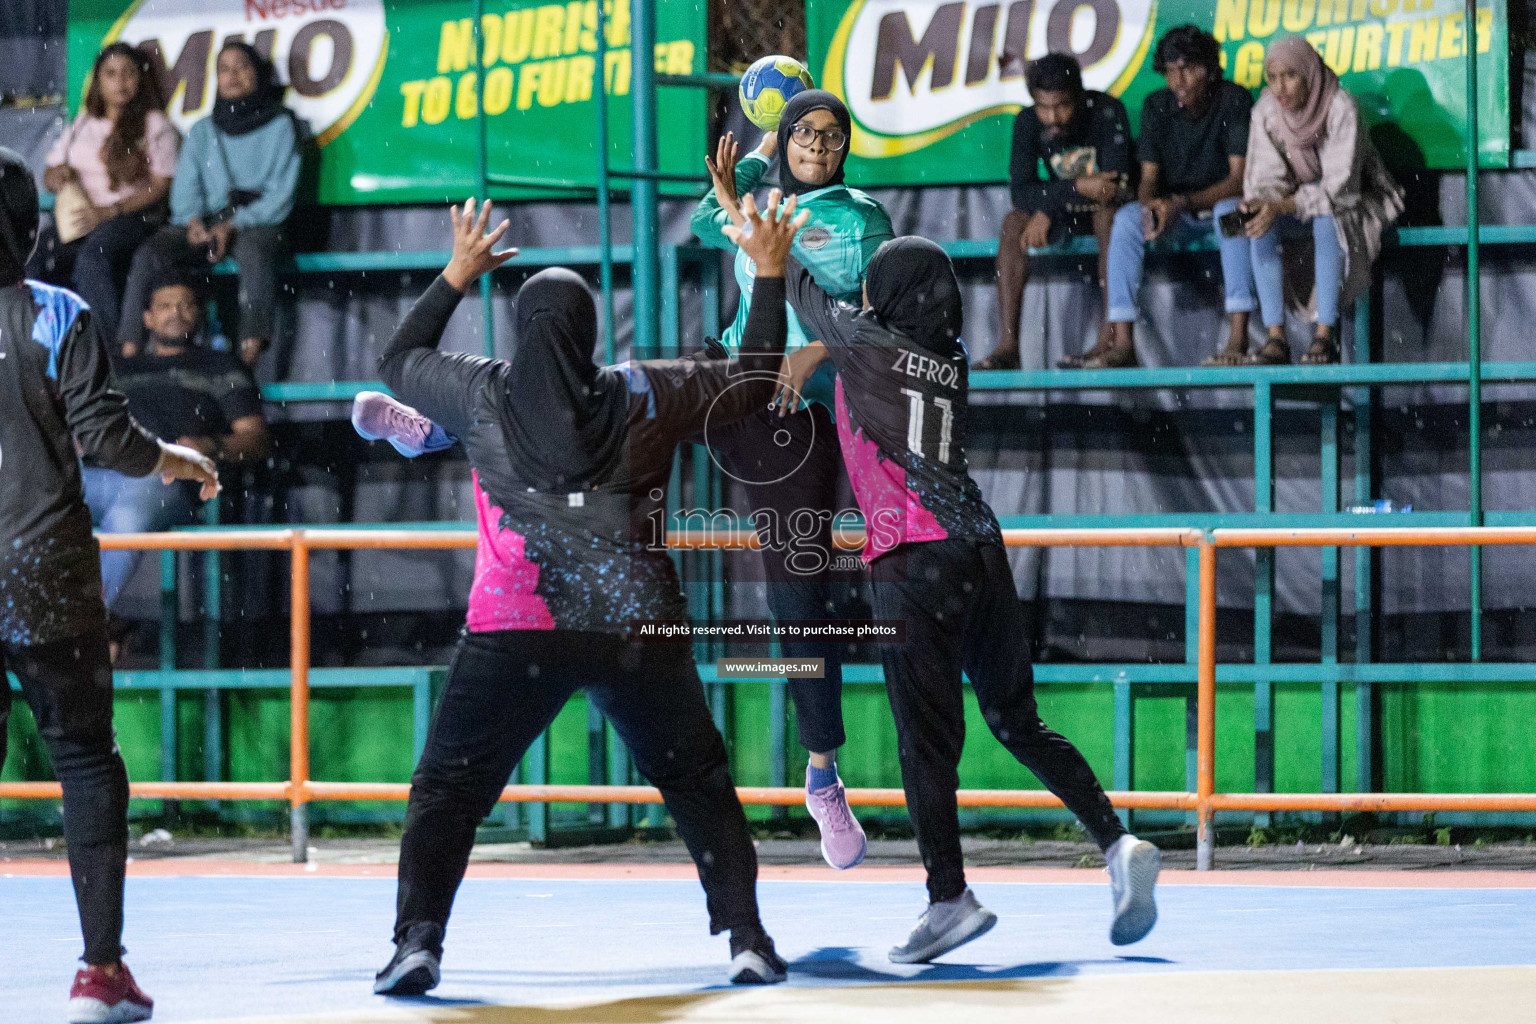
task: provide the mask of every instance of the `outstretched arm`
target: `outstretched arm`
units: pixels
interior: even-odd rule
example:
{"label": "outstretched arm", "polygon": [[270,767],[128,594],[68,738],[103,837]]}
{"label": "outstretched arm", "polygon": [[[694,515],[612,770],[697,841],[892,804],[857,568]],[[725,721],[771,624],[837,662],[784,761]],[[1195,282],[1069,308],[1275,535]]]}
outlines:
{"label": "outstretched arm", "polygon": [[488,202],[477,212],[472,198],[461,209],[449,207],[454,229],[453,256],[446,267],[404,319],[378,362],[380,378],[398,397],[443,427],[448,433],[462,437],[468,430],[476,397],[493,372],[497,361],[461,353],[440,353],[436,350],[448,323],[469,285],[482,274],[495,269],[517,254],[518,249],[492,251],[507,230],[507,221],[487,232],[491,206]]}
{"label": "outstretched arm", "polygon": [[66,331],[58,347],[57,368],[60,397],[64,404],[66,421],[81,453],[124,475],[140,477],[158,472],[166,484],[177,478],[199,482],[201,497],[206,500],[218,495],[219,487],[216,468],[210,460],[195,450],[158,439],[142,428],[129,413],[126,397],[114,389],[107,352],[90,320],[89,310],[79,309],[65,326],[62,321],[69,311],[57,309],[55,319]]}
{"label": "outstretched arm", "polygon": [[754,298],[737,360],[670,360],[639,364],[651,382],[659,416],[678,437],[689,437],[703,428],[706,420],[720,424],[733,422],[766,405],[773,392],[787,334],[787,318],[783,292],[785,265],[795,234],[808,218],[806,213],[795,214],[796,201],[793,197],[779,210],[781,196],[776,189],[770,195],[767,209],[760,212],[749,194],[742,201],[743,227],[727,226],[723,231],[757,264]]}

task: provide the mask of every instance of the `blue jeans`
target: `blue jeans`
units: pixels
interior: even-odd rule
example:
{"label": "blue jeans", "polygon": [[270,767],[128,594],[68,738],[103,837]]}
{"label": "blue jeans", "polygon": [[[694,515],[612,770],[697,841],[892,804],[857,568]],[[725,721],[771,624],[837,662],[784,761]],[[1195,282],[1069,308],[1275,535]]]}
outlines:
{"label": "blue jeans", "polygon": [[[1108,322],[1129,324],[1137,319],[1136,299],[1142,280],[1145,245],[1142,204],[1133,202],[1121,207],[1114,218],[1107,263]],[[1215,204],[1211,221],[1204,221],[1189,213],[1180,214],[1162,237],[1171,241],[1214,230],[1219,241],[1225,291],[1225,308],[1228,313],[1253,311],[1256,307],[1248,241],[1242,237],[1224,237],[1220,231],[1219,217],[1237,208],[1240,200],[1230,197]]]}
{"label": "blue jeans", "polygon": [[[86,501],[91,510],[93,526],[105,533],[156,532],[191,522],[198,505],[195,494],[185,482],[164,485],[157,473],[141,478],[127,477],[113,471],[94,467],[84,467],[83,476]],[[117,596],[133,575],[144,553],[139,550],[102,551],[101,562],[104,603],[110,611]]]}
{"label": "blue jeans", "polygon": [[[1292,216],[1282,216],[1276,220],[1267,233],[1251,241],[1253,270],[1259,294],[1262,319],[1267,328],[1283,325],[1285,313],[1282,280],[1281,238],[1302,236],[1308,229],[1308,224]],[[1314,246],[1315,301],[1318,324],[1336,328],[1340,318],[1340,295],[1343,281],[1344,253],[1338,242],[1335,220],[1330,215],[1312,218],[1310,225]]]}

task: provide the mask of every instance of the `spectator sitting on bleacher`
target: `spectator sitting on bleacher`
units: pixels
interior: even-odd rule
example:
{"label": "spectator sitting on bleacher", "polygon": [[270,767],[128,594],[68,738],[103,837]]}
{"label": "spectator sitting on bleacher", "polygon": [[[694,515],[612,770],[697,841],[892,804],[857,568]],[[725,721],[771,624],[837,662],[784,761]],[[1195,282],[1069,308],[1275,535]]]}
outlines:
{"label": "spectator sitting on bleacher", "polygon": [[[1268,340],[1249,361],[1266,364],[1289,364],[1290,351],[1284,328],[1285,305],[1304,313],[1315,303],[1316,335],[1302,363],[1335,363],[1339,357],[1337,333],[1341,306],[1368,288],[1383,232],[1403,211],[1403,193],[1390,175],[1361,124],[1357,105],[1306,38],[1292,36],[1269,46],[1265,61],[1267,85],[1252,114],[1242,209],[1252,248],[1252,265]],[[1305,243],[1310,235],[1314,279],[1310,290],[1288,272],[1299,261],[1281,258],[1281,237]]]}
{"label": "spectator sitting on bleacher", "polygon": [[45,159],[44,186],[56,195],[53,225],[43,230],[26,269],[29,277],[73,289],[88,303],[99,336],[110,340],[116,331],[121,308],[119,300],[135,249],[164,222],[164,202],[176,164],[180,136],[162,111],[165,104],[158,81],[145,54],[120,41],[103,48],[95,59],[81,111],[60,136]]}
{"label": "spectator sitting on bleacher", "polygon": [[[157,436],[170,438],[215,460],[236,462],[265,459],[270,445],[260,394],[247,369],[230,354],[201,348],[196,343],[200,326],[200,300],[191,278],[173,270],[154,283],[148,309],[141,314],[148,333],[145,353],[120,360],[116,367],[117,388],[128,396],[129,409],[140,424]],[[84,470],[85,494],[95,528],[107,533],[154,532],[189,523],[199,506],[196,485],[178,483],[163,487],[158,475],[131,479],[111,470],[87,466]],[[103,596],[109,612],[143,556],[142,550],[102,551]]]}
{"label": "spectator sitting on bleacher", "polygon": [[[217,98],[211,115],[191,126],[171,191],[172,224],[153,237],[136,254],[124,301],[126,310],[143,309],[145,286],[169,265],[203,261],[214,264],[231,254],[239,268],[239,358],[252,367],[270,344],[276,287],[276,267],[282,243],[282,227],[292,209],[301,164],[299,127],[282,102],[284,87],[277,81],[275,67],[247,43],[231,39],[222,47],[217,60]],[[127,356],[135,353],[143,338],[143,327],[126,316],[117,338]]]}
{"label": "spectator sitting on bleacher", "polygon": [[[1019,326],[1024,288],[1028,277],[1028,252],[1076,234],[1092,232],[1099,244],[1099,282],[1104,283],[1106,255],[1115,207],[1126,196],[1133,165],[1132,140],[1124,104],[1103,92],[1084,90],[1078,60],[1067,54],[1051,53],[1032,62],[1025,73],[1033,105],[1021,109],[1014,123],[1009,175],[1013,210],[1005,216],[998,245],[997,278],[1001,334],[995,351],[975,364],[978,370],[1019,368]],[[1110,365],[1101,358],[1108,352],[1107,330],[1101,330],[1099,341],[1089,353],[1063,361],[1068,366]]]}
{"label": "spectator sitting on bleacher", "polygon": [[1219,243],[1227,312],[1231,319],[1229,339],[1223,353],[1205,360],[1207,365],[1238,365],[1246,360],[1249,315],[1256,307],[1248,240],[1240,231],[1223,235],[1219,219],[1236,211],[1241,199],[1252,100],[1247,90],[1222,78],[1219,43],[1212,35],[1191,24],[1170,29],[1157,44],[1153,68],[1166,79],[1168,87],[1151,93],[1143,103],[1136,153],[1141,163],[1139,201],[1125,205],[1115,215],[1108,257],[1108,315],[1114,344],[1104,359],[1111,364],[1134,363],[1134,330],[1146,242],[1207,234],[1214,230]]}

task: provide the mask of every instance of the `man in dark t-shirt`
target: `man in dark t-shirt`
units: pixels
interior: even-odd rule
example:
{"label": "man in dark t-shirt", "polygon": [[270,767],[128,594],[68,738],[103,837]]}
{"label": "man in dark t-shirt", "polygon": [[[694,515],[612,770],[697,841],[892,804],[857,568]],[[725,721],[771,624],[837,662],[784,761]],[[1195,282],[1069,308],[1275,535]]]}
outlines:
{"label": "man in dark t-shirt", "polygon": [[1113,332],[1112,345],[1117,361],[1134,361],[1134,325],[1146,242],[1158,239],[1192,238],[1214,230],[1219,241],[1225,291],[1225,308],[1231,319],[1230,339],[1224,352],[1205,361],[1209,365],[1238,365],[1246,356],[1249,313],[1257,307],[1247,239],[1241,231],[1228,237],[1220,227],[1220,218],[1237,210],[1241,197],[1252,100],[1246,89],[1222,78],[1219,45],[1213,36],[1192,24],[1173,28],[1158,41],[1153,68],[1165,77],[1169,87],[1150,94],[1144,102],[1137,148],[1141,163],[1140,201],[1122,207],[1114,219],[1108,258],[1108,318]]}
{"label": "man in dark t-shirt", "polygon": [[[270,443],[259,391],[246,368],[231,355],[196,346],[201,321],[199,297],[190,279],[172,273],[160,278],[151,292],[149,308],[141,313],[150,338],[144,353],[119,360],[115,368],[118,388],[127,395],[131,414],[153,434],[170,438],[215,460],[235,462],[265,459]],[[189,522],[197,508],[197,491],[188,485],[161,486],[157,478],[131,478],[87,463],[84,472],[85,494],[95,528],[107,533],[154,532]],[[101,553],[103,597],[109,610],[141,560],[143,551],[115,550]]]}
{"label": "man in dark t-shirt", "polygon": [[[1083,89],[1079,64],[1070,54],[1050,53],[1030,63],[1026,75],[1032,103],[1015,118],[1009,173],[1013,209],[1004,219],[998,245],[997,280],[1001,331],[995,350],[975,365],[977,369],[1019,369],[1019,322],[1028,274],[1028,253],[1073,235],[1093,233],[1099,243],[1099,279],[1104,281],[1105,259],[1114,209],[1128,197],[1135,166],[1130,129],[1124,104],[1110,95]],[[1106,346],[1102,342],[1083,357],[1072,356],[1072,366],[1097,355]]]}

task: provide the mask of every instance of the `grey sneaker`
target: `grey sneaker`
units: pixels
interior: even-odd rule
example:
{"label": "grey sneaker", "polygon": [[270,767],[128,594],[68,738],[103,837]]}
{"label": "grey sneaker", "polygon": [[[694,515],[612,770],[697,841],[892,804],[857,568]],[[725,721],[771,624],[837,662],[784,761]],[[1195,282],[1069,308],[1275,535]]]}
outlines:
{"label": "grey sneaker", "polygon": [[1106,853],[1106,869],[1110,876],[1112,892],[1113,915],[1110,938],[1114,945],[1125,945],[1139,941],[1151,931],[1158,919],[1154,891],[1160,868],[1160,852],[1153,844],[1125,834]]}
{"label": "grey sneaker", "polygon": [[920,918],[905,945],[891,948],[888,955],[891,962],[904,964],[929,962],[988,932],[996,924],[997,916],[982,906],[968,887],[959,897],[939,903],[932,903]]}

